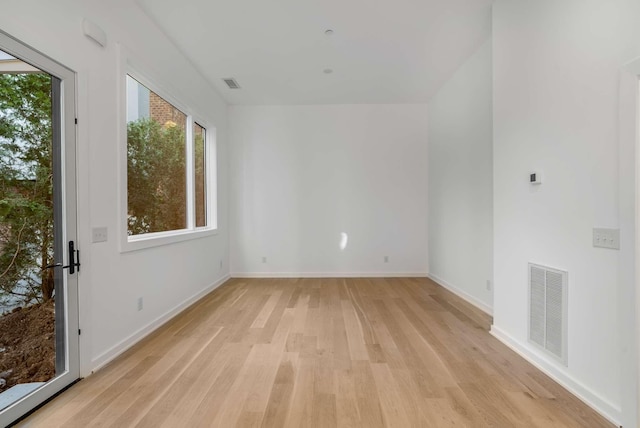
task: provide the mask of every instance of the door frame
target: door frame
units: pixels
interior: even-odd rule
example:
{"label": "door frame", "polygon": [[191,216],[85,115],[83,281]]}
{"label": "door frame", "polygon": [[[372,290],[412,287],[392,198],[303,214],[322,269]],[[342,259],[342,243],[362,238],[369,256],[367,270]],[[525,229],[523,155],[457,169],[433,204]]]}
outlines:
{"label": "door frame", "polygon": [[[65,250],[67,241],[77,241],[78,218],[77,211],[77,167],[76,156],[77,150],[76,141],[77,137],[76,114],[76,73],[68,68],[0,30],[0,49],[52,75],[60,81],[60,128],[62,133],[59,155],[62,170],[60,195],[64,202],[61,207],[64,224],[62,231],[63,252],[62,262],[67,265],[69,256]],[[62,276],[65,283],[65,293],[66,329],[65,334],[66,370],[41,387],[12,404],[0,413],[0,425],[5,425],[19,419],[39,405],[76,381],[80,376],[79,335],[78,273],[70,276],[66,270]]]}
{"label": "door frame", "polygon": [[619,338],[621,397],[620,422],[623,427],[640,426],[640,395],[638,389],[640,385],[640,355],[639,351],[640,337],[640,265],[640,57],[623,66],[619,78],[618,109],[618,199],[620,238],[620,246],[617,290]]}

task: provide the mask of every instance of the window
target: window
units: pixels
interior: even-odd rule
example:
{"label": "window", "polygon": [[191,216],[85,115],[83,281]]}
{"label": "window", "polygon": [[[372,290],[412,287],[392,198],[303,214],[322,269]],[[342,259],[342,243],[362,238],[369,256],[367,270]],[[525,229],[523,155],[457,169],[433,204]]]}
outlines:
{"label": "window", "polygon": [[195,223],[196,227],[203,227],[207,226],[206,221],[206,196],[207,192],[206,179],[206,129],[195,122],[193,127],[194,149],[194,153],[195,197]]}
{"label": "window", "polygon": [[208,179],[209,172],[207,130],[179,108],[154,92],[132,76],[126,75],[127,165],[127,201],[126,222],[128,241],[192,232],[202,229],[211,229]]}

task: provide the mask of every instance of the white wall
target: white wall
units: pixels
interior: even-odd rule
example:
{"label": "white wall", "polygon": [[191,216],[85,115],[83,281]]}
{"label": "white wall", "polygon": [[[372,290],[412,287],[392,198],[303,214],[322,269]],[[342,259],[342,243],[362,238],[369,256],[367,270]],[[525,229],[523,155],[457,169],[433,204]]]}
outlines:
{"label": "white wall", "polygon": [[[427,260],[426,228],[427,130],[425,105],[341,105],[339,106],[231,107],[229,113],[231,140],[231,217],[233,241],[231,247],[232,272],[236,275],[346,275],[353,274],[376,275],[425,275]],[[342,232],[348,233],[348,245],[343,252],[339,247]],[[389,256],[389,263],[384,263],[384,256]]]}
{"label": "white wall", "polygon": [[493,233],[492,104],[492,68],[491,39],[488,39],[456,72],[429,102],[429,144],[428,187],[429,209],[428,217],[429,255],[429,275],[436,281],[490,313],[492,306],[492,291],[487,289],[486,282],[493,281]]}
{"label": "white wall", "polygon": [[[72,0],[49,2],[33,0],[8,0],[3,2],[0,17],[0,28],[77,72],[78,86],[78,131],[79,239],[83,265],[79,278],[82,375],[86,374],[118,353],[161,318],[174,308],[205,290],[228,273],[227,182],[226,106],[223,101],[154,24],[131,1],[117,0],[108,2]],[[194,107],[216,125],[218,134],[219,233],[215,236],[129,253],[120,253],[118,247],[118,172],[117,157],[119,140],[118,129],[118,55],[115,42],[122,43],[153,78],[184,103]],[[82,17],[92,20],[102,27],[108,36],[108,47],[104,49],[82,35]],[[108,226],[109,242],[91,244],[90,231],[93,226]],[[144,310],[138,313],[136,302],[139,296],[144,297]],[[219,269],[219,260],[223,260],[223,268]]]}
{"label": "white wall", "polygon": [[[499,0],[494,5],[493,25],[494,47],[494,272],[495,284],[494,307],[494,333],[547,371],[614,421],[634,427],[635,404],[625,404],[635,393],[632,369],[621,362],[627,339],[622,340],[621,332],[628,328],[620,324],[621,303],[631,298],[627,287],[620,283],[618,265],[619,251],[592,248],[592,227],[619,227],[617,118],[618,112],[618,85],[621,67],[639,54],[640,4],[635,0],[565,0],[515,1]],[[527,265],[529,261],[569,271],[569,320],[568,367],[562,367],[527,344]],[[544,183],[536,188],[527,184],[528,174],[535,170],[544,172]],[[621,176],[621,180],[633,180],[633,176]]]}

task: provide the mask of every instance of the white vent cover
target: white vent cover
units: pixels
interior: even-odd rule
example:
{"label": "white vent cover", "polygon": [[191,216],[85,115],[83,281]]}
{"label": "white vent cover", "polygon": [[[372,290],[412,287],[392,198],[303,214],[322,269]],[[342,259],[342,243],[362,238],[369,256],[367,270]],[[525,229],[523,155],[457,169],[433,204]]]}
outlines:
{"label": "white vent cover", "polygon": [[227,85],[230,89],[240,89],[240,87],[236,80],[232,78],[226,78],[222,79]]}
{"label": "white vent cover", "polygon": [[567,318],[568,276],[567,272],[529,263],[529,341],[537,345],[567,366]]}

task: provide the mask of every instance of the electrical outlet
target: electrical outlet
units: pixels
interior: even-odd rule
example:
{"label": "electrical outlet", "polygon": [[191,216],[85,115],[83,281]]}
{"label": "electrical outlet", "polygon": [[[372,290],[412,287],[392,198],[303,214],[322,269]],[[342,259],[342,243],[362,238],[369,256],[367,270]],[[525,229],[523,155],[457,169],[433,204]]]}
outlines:
{"label": "electrical outlet", "polygon": [[618,229],[593,228],[593,246],[595,247],[620,250],[620,233]]}
{"label": "electrical outlet", "polygon": [[486,290],[491,292],[492,288],[491,280],[487,280],[486,283]]}
{"label": "electrical outlet", "polygon": [[137,310],[140,311],[143,309],[143,297],[139,297],[137,303]]}
{"label": "electrical outlet", "polygon": [[389,256],[384,256],[384,263],[388,263],[389,261]]}
{"label": "electrical outlet", "polygon": [[267,257],[263,256],[262,259],[262,263],[267,263]]}
{"label": "electrical outlet", "polygon": [[107,227],[96,227],[92,229],[92,242],[95,243],[100,242],[104,242],[108,240],[108,231]]}

